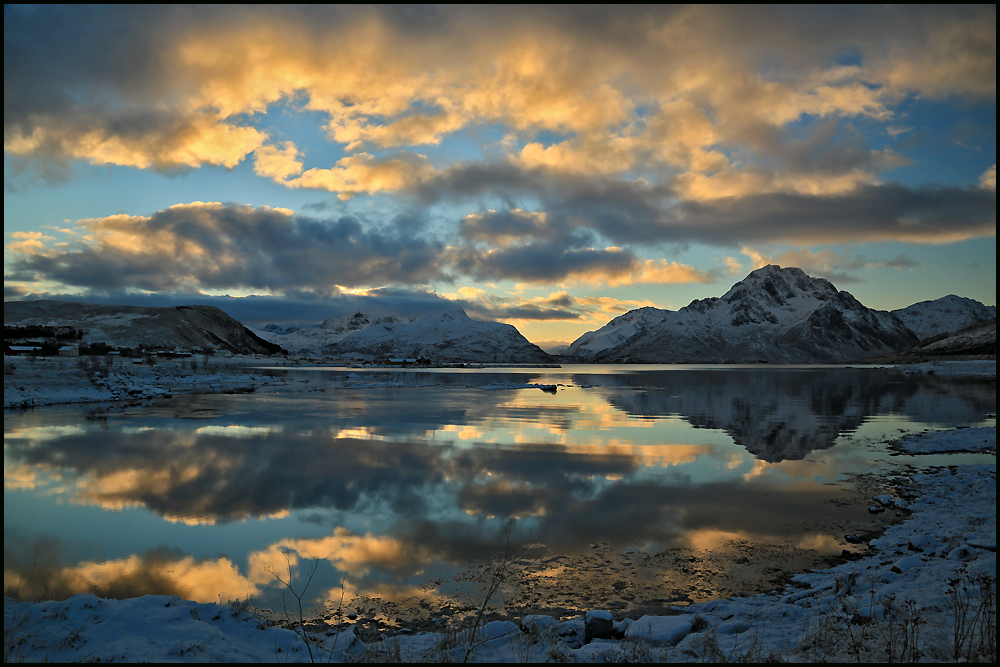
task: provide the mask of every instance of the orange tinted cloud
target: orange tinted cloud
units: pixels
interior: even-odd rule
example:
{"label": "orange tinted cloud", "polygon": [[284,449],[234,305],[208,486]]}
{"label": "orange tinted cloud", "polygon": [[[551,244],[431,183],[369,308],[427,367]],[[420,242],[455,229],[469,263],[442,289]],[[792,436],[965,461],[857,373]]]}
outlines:
{"label": "orange tinted cloud", "polygon": [[[942,20],[887,23],[884,39],[854,38],[866,57],[860,65],[845,66],[813,56],[833,46],[793,39],[769,11],[694,7],[639,11],[634,20],[582,15],[572,22],[542,9],[513,15],[496,9],[457,8],[436,10],[437,29],[432,33],[394,17],[392,9],[362,8],[306,11],[260,7],[218,12],[200,20],[165,9],[171,29],[148,45],[152,67],[147,85],[114,88],[134,117],[124,119],[115,105],[92,105],[86,113],[24,114],[5,127],[5,150],[16,155],[55,155],[102,164],[165,169],[209,164],[232,167],[256,151],[258,173],[296,187],[315,187],[346,194],[389,191],[414,184],[410,170],[387,163],[366,171],[356,162],[312,169],[296,179],[297,156],[284,144],[269,145],[270,131],[246,125],[241,115],[266,115],[273,105],[289,103],[325,114],[328,137],[343,146],[349,160],[369,161],[364,151],[435,145],[460,130],[484,124],[503,125],[514,139],[512,156],[526,166],[607,175],[665,162],[704,178],[723,168],[740,169],[716,145],[741,143],[758,123],[778,128],[806,117],[892,117],[887,104],[905,90],[934,95],[995,94],[995,30],[978,18],[957,13]],[[817,10],[798,13],[804,29],[841,19]],[[777,70],[760,73],[768,48],[786,56]],[[771,180],[773,188],[797,188],[790,173]],[[570,135],[553,143],[534,138],[542,130]],[[587,21],[604,22],[604,31],[594,32]]]}
{"label": "orange tinted cloud", "polygon": [[571,275],[567,282],[575,282],[598,285],[603,284],[611,286],[640,284],[710,283],[715,279],[706,272],[687,265],[671,262],[664,259],[647,259],[638,261],[627,271],[612,271],[600,268]]}

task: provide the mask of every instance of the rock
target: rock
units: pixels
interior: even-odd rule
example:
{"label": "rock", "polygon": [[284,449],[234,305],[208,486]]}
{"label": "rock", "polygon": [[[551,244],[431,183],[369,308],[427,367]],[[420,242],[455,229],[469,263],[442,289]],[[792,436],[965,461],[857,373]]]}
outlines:
{"label": "rock", "polygon": [[893,573],[901,574],[906,571],[915,567],[923,565],[923,559],[917,555],[910,555],[902,558],[892,565],[890,569]]}
{"label": "rock", "polygon": [[924,552],[932,549],[937,546],[937,541],[929,536],[923,535],[912,536],[908,541],[908,548],[912,551]]}
{"label": "rock", "polygon": [[996,543],[995,538],[983,537],[981,538],[969,538],[969,546],[994,552],[996,551]]}
{"label": "rock", "polygon": [[688,614],[673,616],[644,616],[631,624],[625,633],[625,638],[637,641],[645,641],[655,646],[674,646],[691,632],[695,619],[693,615]]}
{"label": "rock", "polygon": [[527,615],[521,621],[521,627],[523,631],[535,634],[542,634],[556,624],[556,619],[550,616],[544,615]]}
{"label": "rock", "polygon": [[585,631],[585,622],[582,616],[564,621],[555,625],[555,631],[558,636],[562,638],[566,647],[573,649],[577,649],[584,645]]}
{"label": "rock", "polygon": [[961,561],[969,560],[975,557],[975,553],[973,549],[969,548],[967,545],[963,545],[954,549],[948,553],[947,558],[953,560],[963,560]]}
{"label": "rock", "polygon": [[484,638],[493,639],[520,633],[520,628],[512,622],[508,621],[493,621],[487,623],[483,626],[482,631]]}
{"label": "rock", "polygon": [[613,619],[610,612],[603,610],[591,610],[586,613],[585,620],[585,642],[589,643],[594,639],[611,639],[613,630]]}
{"label": "rock", "polygon": [[727,635],[739,634],[747,631],[751,628],[750,624],[744,621],[731,621],[720,624],[716,627],[716,631],[718,634]]}

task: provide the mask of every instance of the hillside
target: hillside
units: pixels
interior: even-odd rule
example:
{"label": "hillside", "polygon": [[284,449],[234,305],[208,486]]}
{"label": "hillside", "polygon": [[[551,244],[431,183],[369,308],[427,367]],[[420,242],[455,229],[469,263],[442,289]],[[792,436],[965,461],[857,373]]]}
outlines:
{"label": "hillside", "polygon": [[956,332],[946,333],[923,340],[917,346],[901,351],[867,360],[872,363],[918,363],[926,361],[937,360],[996,359],[996,317],[989,321],[971,326]]}
{"label": "hillside", "polygon": [[987,322],[996,317],[996,306],[987,306],[975,300],[954,295],[948,295],[938,299],[919,302],[908,307],[891,311],[895,315],[901,319],[922,341],[943,334],[952,333]]}
{"label": "hillside", "polygon": [[83,330],[82,343],[103,342],[115,347],[173,350],[225,350],[237,354],[273,354],[282,352],[281,347],[262,339],[219,308],[206,306],[148,307],[92,304],[64,301],[35,300],[4,302],[4,326],[45,326]]}
{"label": "hillside", "polygon": [[473,320],[461,308],[438,315],[428,316],[412,322],[394,321],[380,321],[349,334],[337,342],[324,346],[321,350],[324,356],[368,360],[390,357],[411,358],[427,358],[433,363],[552,363],[552,357],[523,337],[513,325]]}
{"label": "hillside", "polygon": [[396,324],[413,322],[417,318],[398,318],[390,316],[372,319],[363,313],[358,312],[352,315],[329,318],[314,326],[297,328],[287,332],[272,324],[262,330],[250,329],[263,339],[280,346],[291,354],[309,357],[318,357],[327,356],[324,350],[353,333],[378,324]]}

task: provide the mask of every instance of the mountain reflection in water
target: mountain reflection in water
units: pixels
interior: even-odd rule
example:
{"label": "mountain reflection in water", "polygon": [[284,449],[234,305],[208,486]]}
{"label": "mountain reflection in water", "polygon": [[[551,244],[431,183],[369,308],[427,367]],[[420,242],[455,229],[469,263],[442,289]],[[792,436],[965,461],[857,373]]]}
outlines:
{"label": "mountain reflection in water", "polygon": [[[850,435],[865,429],[868,440],[905,430],[979,424],[996,408],[995,380],[905,375],[872,369],[695,369],[571,367],[517,372],[437,372],[289,371],[294,382],[277,391],[243,395],[184,396],[140,407],[56,408],[5,414],[5,588],[59,596],[85,591],[112,596],[167,592],[203,602],[256,596],[261,603],[276,605],[278,587],[270,569],[298,568],[313,558],[321,564],[312,592],[315,604],[339,600],[342,586],[360,599],[417,600],[425,611],[470,596],[463,574],[493,551],[505,522],[516,519],[516,539],[531,543],[535,558],[522,574],[530,584],[509,602],[540,607],[597,604],[641,605],[655,599],[682,601],[758,588],[773,583],[759,571],[736,576],[738,569],[768,549],[779,549],[787,567],[808,567],[845,547],[844,533],[874,525],[843,476],[866,471],[887,453],[853,441]],[[534,389],[496,389],[502,383],[561,384],[555,395]],[[700,568],[681,568],[681,552],[702,555]]]}

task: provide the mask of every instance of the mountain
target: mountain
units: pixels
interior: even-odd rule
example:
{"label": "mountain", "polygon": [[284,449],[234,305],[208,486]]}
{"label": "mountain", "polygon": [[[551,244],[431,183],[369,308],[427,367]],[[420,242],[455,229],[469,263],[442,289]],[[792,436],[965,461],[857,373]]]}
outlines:
{"label": "mountain", "polygon": [[238,354],[271,354],[283,352],[281,347],[262,339],[216,306],[147,307],[91,304],[65,301],[36,300],[4,302],[4,326],[37,326],[79,329],[85,331],[81,343],[103,342],[118,347],[175,350],[226,350]]}
{"label": "mountain", "polygon": [[359,331],[375,324],[396,324],[413,322],[417,318],[399,318],[388,316],[373,320],[363,313],[359,312],[349,316],[341,316],[330,318],[317,325],[310,327],[302,327],[289,330],[270,324],[262,330],[253,330],[262,338],[280,346],[289,352],[300,356],[317,357],[328,356],[324,350],[354,332]]}
{"label": "mountain", "polygon": [[891,354],[868,360],[872,363],[916,363],[935,360],[982,358],[996,358],[996,317],[986,322],[976,324],[956,332],[950,332],[924,339],[917,346]]}
{"label": "mountain", "polygon": [[411,322],[379,321],[348,334],[339,341],[322,348],[324,356],[370,360],[389,357],[402,358],[425,357],[436,363],[552,363],[552,358],[538,347],[525,339],[512,325],[473,320],[461,308],[438,315],[428,316]]}
{"label": "mountain", "polygon": [[921,340],[964,329],[987,322],[996,317],[996,306],[987,306],[975,300],[951,295],[939,299],[920,302],[904,308],[890,311],[901,319]]}
{"label": "mountain", "polygon": [[697,300],[677,311],[643,308],[619,316],[597,331],[586,334],[572,344],[566,353],[583,362],[632,363],[848,363],[910,347],[918,342],[917,336],[898,318],[890,313],[867,308],[847,292],[838,290],[827,280],[810,277],[800,269],[769,265],[754,271],[720,297]]}
{"label": "mountain", "polygon": [[653,326],[661,323],[672,311],[660,309],[653,307],[643,307],[628,312],[615,318],[599,330],[585,333],[568,347],[562,354],[564,356],[591,359],[605,351],[626,343],[629,339],[646,332]]}

